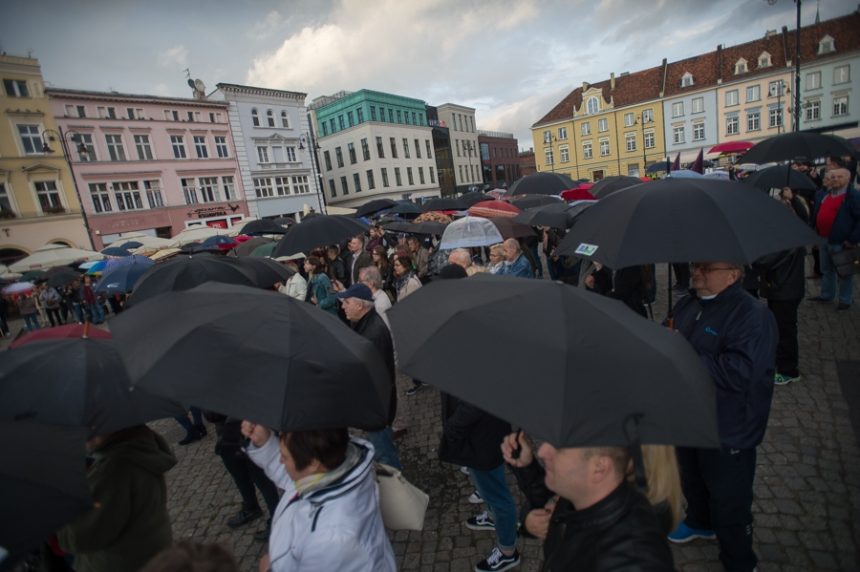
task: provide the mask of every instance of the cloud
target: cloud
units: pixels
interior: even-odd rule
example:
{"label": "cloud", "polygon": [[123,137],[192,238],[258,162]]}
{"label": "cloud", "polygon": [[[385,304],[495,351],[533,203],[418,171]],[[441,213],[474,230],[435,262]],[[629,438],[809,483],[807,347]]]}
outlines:
{"label": "cloud", "polygon": [[187,62],[188,50],[182,45],[177,45],[166,50],[158,54],[157,60],[160,67],[187,67]]}
{"label": "cloud", "polygon": [[286,22],[285,18],[276,10],[273,10],[266,15],[263,20],[257,22],[250,30],[249,35],[251,38],[260,39],[264,39],[269,37],[274,34],[284,26]]}

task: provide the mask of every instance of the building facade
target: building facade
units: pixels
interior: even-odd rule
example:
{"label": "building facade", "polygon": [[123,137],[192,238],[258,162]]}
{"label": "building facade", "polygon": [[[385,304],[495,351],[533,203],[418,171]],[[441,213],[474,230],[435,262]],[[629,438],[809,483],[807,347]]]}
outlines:
{"label": "building facade", "polygon": [[48,93],[58,129],[73,138],[77,145],[70,159],[96,248],[100,248],[120,238],[125,233],[142,232],[162,237],[170,237],[189,227],[205,225],[226,228],[242,223],[248,212],[234,144],[228,120],[228,106],[226,102],[49,88]]}
{"label": "building facade", "polygon": [[530,149],[529,151],[520,152],[518,157],[520,174],[524,177],[537,172],[534,149]]}
{"label": "building facade", "polygon": [[521,177],[520,171],[518,149],[518,142],[511,133],[484,131],[478,130],[478,139],[481,160],[482,180],[483,185],[492,188],[506,188],[513,182]]}
{"label": "building facade", "polygon": [[230,104],[228,114],[250,217],[256,218],[274,218],[280,216],[300,216],[306,209],[324,212],[324,200],[321,196],[313,155],[313,146],[305,104],[306,94],[302,93],[224,83],[218,83],[217,96]]}
{"label": "building facade", "polygon": [[446,103],[436,107],[439,121],[444,126],[448,127],[451,145],[455,182],[455,189],[457,193],[467,192],[483,184],[479,154],[479,143],[475,120],[475,109],[451,103]]}
{"label": "building facade", "polygon": [[3,84],[0,94],[0,263],[7,264],[17,261],[49,242],[87,249],[92,248],[81,213],[80,204],[64,153],[66,146],[73,148],[74,144],[68,134],[60,130],[54,119],[50,102],[46,94],[38,60],[29,58],[6,55],[0,55],[0,74]]}

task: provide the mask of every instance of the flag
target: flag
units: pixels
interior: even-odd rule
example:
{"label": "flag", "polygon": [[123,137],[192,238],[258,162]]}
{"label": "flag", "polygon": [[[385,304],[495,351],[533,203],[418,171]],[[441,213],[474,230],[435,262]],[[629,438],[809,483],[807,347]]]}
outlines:
{"label": "flag", "polygon": [[679,152],[676,157],[671,167],[671,170],[674,171],[680,170],[680,152]]}
{"label": "flag", "polygon": [[704,174],[703,163],[703,149],[701,149],[696,159],[689,169],[700,174]]}

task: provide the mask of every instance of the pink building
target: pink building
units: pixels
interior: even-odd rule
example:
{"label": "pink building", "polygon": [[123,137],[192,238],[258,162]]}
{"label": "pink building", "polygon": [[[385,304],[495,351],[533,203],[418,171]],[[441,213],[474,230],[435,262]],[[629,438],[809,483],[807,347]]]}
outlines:
{"label": "pink building", "polygon": [[75,181],[96,247],[101,248],[131,232],[140,232],[168,238],[189,227],[205,225],[227,228],[240,223],[248,212],[228,117],[228,102],[122,94],[114,92],[94,92],[52,88],[46,90],[61,136],[65,138]]}

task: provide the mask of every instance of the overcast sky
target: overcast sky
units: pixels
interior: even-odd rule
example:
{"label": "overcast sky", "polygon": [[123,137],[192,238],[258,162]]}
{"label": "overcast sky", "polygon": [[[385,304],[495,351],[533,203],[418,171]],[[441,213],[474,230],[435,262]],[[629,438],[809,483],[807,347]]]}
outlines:
{"label": "overcast sky", "polygon": [[[341,90],[374,89],[422,99],[432,105],[452,102],[476,108],[478,129],[513,132],[523,150],[532,146],[529,127],[582,81],[597,82],[616,74],[659,65],[665,56],[669,61],[762,37],[767,29],[794,28],[796,3],[787,0],[699,0],[70,0],[3,0],[0,9],[0,51],[39,58],[46,83],[60,87],[190,97],[184,70],[203,80],[209,91],[219,82],[239,83],[304,92],[311,98]],[[857,0],[821,0],[819,7],[822,20],[844,15],[858,8]],[[802,25],[814,22],[816,2],[803,2]]]}

